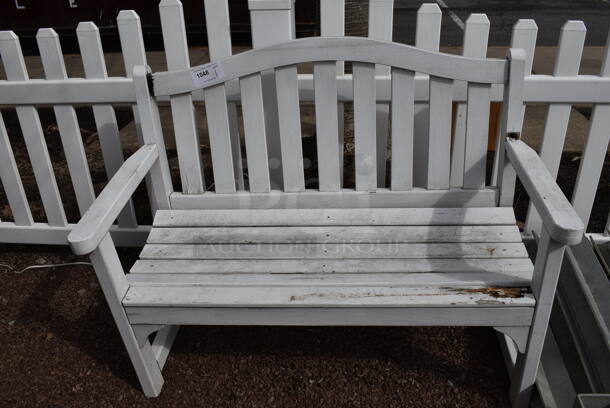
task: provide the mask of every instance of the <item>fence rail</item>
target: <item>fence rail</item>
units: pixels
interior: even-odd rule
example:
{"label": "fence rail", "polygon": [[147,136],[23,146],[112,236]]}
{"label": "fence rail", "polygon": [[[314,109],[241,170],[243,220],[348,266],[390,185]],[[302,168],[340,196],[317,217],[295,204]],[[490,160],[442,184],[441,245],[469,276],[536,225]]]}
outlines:
{"label": "fence rail", "polygon": [[[26,192],[4,122],[0,115],[0,177],[10,210],[0,224],[0,243],[67,244],[66,237],[73,225],[67,220],[64,208],[65,198],[61,196],[38,111],[45,104],[53,109],[79,212],[83,214],[96,196],[90,174],[91,158],[85,154],[75,106],[91,106],[107,177],[111,178],[123,162],[125,154],[114,106],[134,106],[136,99],[131,73],[134,66],[147,64],[140,20],[134,11],[120,11],[117,20],[126,77],[108,77],[98,28],[91,22],[80,23],[76,31],[86,78],[68,78],[57,34],[52,29],[40,29],[37,38],[46,79],[29,79],[18,37],[10,31],[0,32],[0,53],[6,77],[0,81],[0,106],[15,108],[45,215],[45,222],[35,222],[31,209],[31,199]],[[576,104],[591,104],[593,108],[572,202],[581,218],[587,223],[590,217],[610,137],[610,55],[607,48],[599,75],[578,75],[586,31],[583,22],[568,21],[559,34],[558,52],[553,75],[526,75],[524,97],[525,103],[549,105],[539,154],[553,175],[557,174],[572,107]],[[201,152],[202,137],[197,130],[195,105],[205,101],[204,91],[157,100],[170,105],[176,142],[178,165],[181,169],[181,193],[185,195],[206,193],[206,170]],[[293,0],[250,0],[253,46],[260,47],[295,38]],[[159,6],[168,67],[172,69],[189,68],[191,64],[181,3],[177,0],[162,0]],[[390,74],[386,67],[376,67],[377,187],[386,187],[386,148],[390,134],[388,102],[392,101]],[[265,108],[268,155],[278,160],[270,169],[272,190],[283,186],[277,120],[274,71],[261,75]],[[231,54],[230,27],[227,0],[204,0],[211,57],[217,59]],[[460,187],[464,182],[459,175],[463,165],[466,122],[465,106],[467,87],[457,81],[453,88],[453,100],[456,104],[451,170],[451,186]],[[231,148],[233,153],[232,167],[238,191],[246,188],[243,178],[245,158],[241,155],[238,112],[241,96],[239,84],[235,81],[226,85]],[[439,50],[441,11],[437,4],[425,4],[417,11],[416,46],[429,50]],[[118,245],[142,245],[149,229],[148,225],[138,225],[139,212],[130,201],[122,211],[112,232]],[[484,14],[474,14],[465,22],[463,56],[486,56],[490,22]],[[390,41],[393,0],[371,0],[369,11],[369,38]],[[538,27],[533,20],[519,20],[513,28],[510,46],[526,49],[526,72],[531,73]],[[345,25],[344,0],[320,0],[322,35],[343,35]],[[336,67],[340,145],[343,146],[344,104],[353,101],[352,75],[345,73],[343,63]],[[423,113],[429,100],[429,78],[416,74],[414,82],[415,109]],[[304,102],[315,101],[313,74],[299,74],[299,99]],[[427,133],[428,122],[415,119],[414,161],[419,159],[418,149],[427,144],[422,139]],[[541,229],[539,215],[530,207],[525,226],[525,234]],[[493,85],[490,96],[492,102],[502,102],[503,87]],[[142,140],[138,112],[134,110],[133,115],[138,137]],[[413,185],[421,188],[422,182],[414,163]],[[602,240],[610,228],[606,227],[593,236]]]}

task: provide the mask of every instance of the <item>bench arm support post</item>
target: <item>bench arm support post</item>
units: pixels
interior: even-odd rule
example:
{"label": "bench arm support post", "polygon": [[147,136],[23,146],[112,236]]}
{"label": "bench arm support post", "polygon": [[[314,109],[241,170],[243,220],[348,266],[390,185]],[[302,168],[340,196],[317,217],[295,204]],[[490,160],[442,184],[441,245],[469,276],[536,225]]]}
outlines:
{"label": "bench arm support post", "polygon": [[542,218],[544,228],[553,240],[565,245],[575,245],[581,241],[584,230],[584,225],[574,209],[556,183],[537,153],[522,141],[517,139],[507,138],[505,143],[507,156],[534,205]]}
{"label": "bench arm support post", "polygon": [[122,165],[68,236],[68,240],[73,252],[79,255],[89,254],[96,249],[137,187],[154,164],[158,157],[158,150],[156,145],[145,145],[137,151]]}

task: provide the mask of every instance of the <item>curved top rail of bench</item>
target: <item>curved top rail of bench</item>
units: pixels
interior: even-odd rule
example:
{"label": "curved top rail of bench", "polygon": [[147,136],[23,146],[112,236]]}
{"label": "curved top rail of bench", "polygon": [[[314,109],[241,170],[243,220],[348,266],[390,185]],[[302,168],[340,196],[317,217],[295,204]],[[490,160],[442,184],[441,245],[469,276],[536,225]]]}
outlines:
{"label": "curved top rail of bench", "polygon": [[384,65],[427,74],[434,76],[477,83],[505,83],[508,62],[503,59],[480,59],[429,51],[402,44],[375,40],[359,37],[314,37],[294,40],[266,47],[258,48],[185,70],[157,73],[153,75],[155,96],[185,93],[219,84],[270,69],[307,62],[332,61],[349,61]]}

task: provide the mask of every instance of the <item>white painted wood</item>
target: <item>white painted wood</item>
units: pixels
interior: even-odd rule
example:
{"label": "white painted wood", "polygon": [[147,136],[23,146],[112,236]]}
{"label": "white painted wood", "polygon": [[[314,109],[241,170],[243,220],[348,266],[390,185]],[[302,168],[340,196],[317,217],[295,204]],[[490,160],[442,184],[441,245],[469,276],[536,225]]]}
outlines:
{"label": "white painted wood", "polygon": [[[444,259],[434,258],[412,259],[354,259],[242,259],[169,260],[163,259],[138,260],[130,271],[133,283],[137,281],[136,274],[192,274],[194,280],[204,274],[229,276],[236,273],[240,276],[262,274],[285,274],[288,270],[294,275],[311,274],[328,278],[346,274],[353,278],[363,274],[384,274],[389,275],[394,273],[411,275],[409,279],[402,281],[406,284],[415,283],[410,280],[421,274],[430,273],[438,275],[461,274],[462,278],[467,274],[483,273],[488,279],[527,279],[529,286],[532,277],[533,267],[529,258],[484,258],[466,259],[462,258]],[[348,278],[345,283],[352,281]],[[449,275],[446,279],[453,279]]]}
{"label": "white painted wood", "polygon": [[[186,194],[193,194],[202,193],[205,189],[204,173],[200,149],[200,142],[196,124],[194,107],[192,103],[192,96],[188,94],[172,96],[170,100],[182,186],[182,191]],[[182,3],[178,0],[161,0],[159,6],[164,46],[168,68],[170,72],[190,68],[187,40]]]}
{"label": "white painted wood", "polygon": [[355,163],[356,191],[377,191],[377,185],[376,144],[377,146],[376,129],[375,73],[375,65],[359,63],[353,62],[354,112]]}
{"label": "white painted wood", "polygon": [[[465,155],[469,154],[470,148],[476,148],[475,152],[482,152],[481,146],[474,144],[482,142],[482,139],[473,140],[468,148],[466,148],[467,118],[468,112],[466,104],[462,103],[457,103],[452,144],[451,161],[451,181],[450,183],[452,187],[460,187],[464,185],[464,173],[472,166],[472,161],[465,168]],[[466,21],[463,40],[463,48],[462,55],[471,57],[486,58],[490,24],[486,14],[475,14],[470,15]],[[485,145],[483,148],[486,153],[487,147],[487,127],[485,127]],[[476,185],[479,183],[470,181],[469,186]],[[483,176],[485,171],[485,167],[483,167]],[[474,102],[469,97],[469,102]]]}
{"label": "white painted wood", "polygon": [[261,77],[258,73],[253,75],[241,78],[240,85],[242,101],[242,111],[244,124],[249,190],[254,193],[262,193],[270,191],[270,181],[265,120],[263,105],[263,98]]}
{"label": "white painted wood", "polygon": [[132,329],[136,338],[139,347],[144,347],[149,340],[149,336],[165,327],[164,325],[132,325]]}
{"label": "white painted wood", "polygon": [[[250,12],[250,19],[252,34],[252,44],[255,49],[290,40],[295,38],[294,25],[293,1],[289,0],[272,1],[262,0],[249,0],[248,5]],[[272,189],[283,189],[282,161],[276,83],[274,70],[268,70],[261,75],[262,80],[265,121],[267,140],[267,149],[269,157],[269,167]]]}
{"label": "white painted wood", "polygon": [[303,243],[344,243],[349,236],[349,243],[358,244],[385,242],[398,243],[412,243],[471,242],[521,242],[521,236],[517,227],[512,226],[360,226],[270,227],[258,227],[254,229],[247,227],[242,227],[156,228],[152,230],[147,242],[157,244],[189,244],[272,243],[282,244]]}
{"label": "white painted wood", "polygon": [[[372,39],[380,40],[390,42],[392,41],[393,17],[393,0],[375,0],[369,2],[368,37]],[[376,105],[376,129],[377,145],[376,149],[377,155],[377,179],[378,187],[385,187],[387,154],[387,147],[390,127],[389,105],[385,103],[381,103]],[[390,76],[390,67],[380,65],[376,65],[375,76]]]}
{"label": "white painted wood", "polygon": [[123,300],[124,307],[164,306],[179,307],[301,307],[305,306],[326,307],[434,307],[490,307],[513,306],[532,307],[536,301],[530,294],[515,298],[507,297],[496,297],[470,289],[423,287],[345,287],[340,289],[323,287],[250,287],[163,286],[131,286]]}
{"label": "white painted wood", "polygon": [[[232,54],[228,2],[227,0],[205,0],[204,3],[208,44],[211,62]],[[236,105],[235,103],[229,103],[227,107],[231,145],[232,161],[234,168],[235,185],[238,190],[244,190],[244,181],[243,166],[241,154],[241,145]]]}
{"label": "white painted wood", "polygon": [[68,240],[73,251],[77,254],[81,255],[90,253],[96,249],[104,237],[129,198],[143,179],[158,157],[158,150],[155,144],[143,146],[127,160],[106,186],[70,234]]}
{"label": "white painted wood", "polygon": [[516,175],[512,163],[506,159],[506,142],[507,138],[520,138],[523,120],[523,81],[525,61],[525,57],[524,50],[511,48],[507,53],[510,64],[508,75],[508,83],[504,92],[504,101],[502,107],[500,130],[501,137],[497,145],[498,169],[501,171],[498,173],[497,184],[500,194],[498,206],[513,206],[515,188],[516,184]]}
{"label": "white painted wood", "polygon": [[[408,287],[425,286],[464,287],[465,281],[471,287],[501,287],[505,288],[530,286],[531,278],[531,272],[522,271],[508,274],[493,273],[475,267],[470,271],[463,273],[451,271],[440,273],[436,272],[400,273],[402,272],[386,273],[384,271],[368,273],[313,273],[309,274],[297,273],[286,273],[266,274],[244,273],[209,273],[205,274],[197,273],[193,274],[177,273],[162,274],[156,273],[130,273],[127,278],[131,286],[182,286],[247,287],[252,286],[275,287],[333,287],[338,288],[376,286]],[[171,267],[177,267],[166,260],[165,264]]]}
{"label": "white painted wood", "polygon": [[[95,198],[94,192],[87,160],[84,149],[79,125],[74,108],[69,105],[62,105],[53,107],[74,191],[80,214],[84,214]],[[58,34],[52,29],[39,29],[36,36],[44,71],[47,79],[61,80],[67,78],[66,70]]]}
{"label": "white painted wood", "polygon": [[448,189],[450,178],[450,158],[451,136],[452,108],[451,89],[453,85],[453,80],[430,76],[430,83],[429,126],[429,132],[427,140],[428,145],[424,163],[426,167],[426,182],[425,184],[428,189]]}
{"label": "white painted wood", "polygon": [[[525,51],[525,64],[524,73],[529,76],[532,71],[533,60],[535,51],[537,34],[538,28],[534,20],[528,19],[520,19],[513,27],[511,38],[511,48],[522,49]],[[500,127],[496,140],[496,152],[493,165],[491,179],[491,184],[495,186],[498,182],[499,172],[505,169],[500,166],[500,162],[503,158],[504,152],[498,148],[503,142],[505,135]],[[522,107],[522,117],[525,113],[525,106]],[[505,96],[503,91],[502,98],[504,103]],[[503,103],[503,109],[505,104]],[[512,206],[512,202],[509,204]]]}
{"label": "white painted wood", "polygon": [[316,190],[309,190],[297,193],[290,193],[273,190],[269,193],[246,193],[224,194],[208,193],[201,195],[187,195],[174,193],[170,196],[171,208],[178,209],[205,209],[272,208],[346,208],[381,207],[385,208],[398,207],[405,207],[409,208],[422,207],[442,208],[447,207],[487,207],[497,205],[498,195],[496,189],[471,190],[428,190],[417,188],[410,191],[394,191],[386,189],[378,189],[373,195],[367,191],[357,191],[346,189],[339,192],[320,192]]}
{"label": "white painted wood", "polygon": [[[542,141],[539,154],[553,178],[557,176],[572,106],[568,104],[549,104]],[[570,20],[562,26],[553,75],[558,76],[577,76],[578,72],[586,35],[586,27],[582,21]],[[524,231],[528,233],[533,232],[540,233],[542,220],[530,202]]]}
{"label": "white painted wood", "polygon": [[[69,224],[66,226],[51,226],[46,223],[34,223],[30,225],[17,225],[12,222],[4,221],[0,223],[0,243],[16,243],[42,245],[68,245],[67,235],[75,228],[76,224]],[[110,233],[118,246],[129,247],[142,247],[145,243],[151,229],[151,226],[139,226],[136,228],[121,228],[114,225],[110,227]]]}
{"label": "white painted wood", "polygon": [[499,332],[509,337],[515,344],[517,348],[520,353],[524,353],[526,349],[526,346],[529,334],[530,326],[519,326],[497,327],[497,326],[493,328]]}
{"label": "white painted wood", "polygon": [[418,72],[424,72],[434,76],[478,83],[504,83],[507,64],[505,59],[480,59],[429,51],[403,44],[386,42],[359,37],[309,37],[277,44],[240,53],[217,61],[222,67],[224,75],[196,85],[192,78],[193,73],[205,68],[205,64],[190,69],[174,70],[156,73],[153,75],[155,95],[170,95],[194,91],[196,89],[209,87],[248,75],[274,68],[303,63],[332,60],[348,60],[365,64],[381,64]]}
{"label": "white painted wood", "polygon": [[206,102],[205,106],[212,158],[213,171],[214,175],[214,190],[219,193],[231,193],[236,191],[235,172],[234,170],[229,121],[226,98],[225,86],[223,84],[204,90]]}
{"label": "white painted wood", "polygon": [[339,191],[341,187],[341,164],[339,147],[338,122],[337,95],[336,77],[337,73],[336,62],[335,61],[314,63],[315,108],[316,120],[316,135],[319,185],[320,191]]}
{"label": "white painted wood", "polygon": [[129,355],[141,385],[146,396],[153,397],[159,395],[163,384],[163,378],[154,353],[148,342],[142,347],[139,346],[124,309],[121,300],[129,288],[123,272],[120,260],[109,235],[105,234],[101,241],[99,246],[91,255],[91,261],[94,266],[97,276],[114,319]]}
{"label": "white painted wood", "polygon": [[[427,104],[419,104],[415,107],[414,126],[414,134],[418,136],[414,140],[414,154],[413,159],[414,175],[414,185],[418,187],[426,187],[427,183],[427,160],[429,125],[429,112]],[[421,49],[435,52],[439,50],[442,13],[438,5],[434,3],[425,3],[420,6],[417,13],[415,46]],[[429,87],[427,82],[423,93],[429,94]],[[427,80],[427,76],[417,75],[420,77]]]}
{"label": "white painted wood", "polygon": [[[0,179],[9,203],[15,224],[21,226],[32,226],[34,223],[18,169],[5,125],[0,112],[0,164]],[[0,225],[6,224],[6,222],[2,222]]]}
{"label": "white painted wood", "polygon": [[[468,86],[468,100],[466,116],[465,143],[463,153],[460,157],[463,164],[462,177],[461,182],[464,188],[473,189],[483,188],[485,185],[485,179],[487,156],[487,150],[489,126],[490,102],[490,85],[471,83]],[[457,130],[456,126],[456,133],[454,136],[454,148],[456,144]],[[460,111],[460,106],[458,106],[458,118]]]}
{"label": "white painted wood", "polygon": [[358,308],[354,307],[344,308],[307,307],[289,308],[185,308],[127,307],[126,311],[131,323],[141,323],[161,322],[166,324],[205,325],[274,325],[305,326],[309,325],[322,326],[428,326],[432,325],[441,326],[489,326],[494,324],[511,325],[527,325],[531,320],[533,307],[504,307],[463,308],[447,307],[390,308],[380,307]]}
{"label": "white painted wood", "polygon": [[[610,138],[610,105],[594,105],[593,108],[589,130],[585,147],[579,168],[578,174],[572,199],[572,203],[574,208],[586,227],[589,223],[589,220],[601,173],[603,166],[608,145]],[[610,35],[609,33],[603,60],[603,64],[600,73],[601,77],[610,77]]]}
{"label": "white painted wood", "polygon": [[[328,37],[334,36],[339,37],[345,35],[345,4],[344,0],[320,0],[320,28],[321,36]],[[344,160],[344,114],[345,110],[343,102],[338,102],[337,106],[338,126],[339,159],[340,177],[340,186],[342,187]],[[344,61],[336,61],[337,76],[344,75]]]}
{"label": "white painted wood", "polygon": [[570,245],[578,244],[581,240],[584,230],[582,222],[560,189],[540,158],[535,151],[519,140],[507,139],[506,148],[508,157],[517,173],[531,200],[541,216],[545,229],[555,241]]}
{"label": "white painted wood", "polygon": [[522,243],[439,243],[434,245],[424,244],[376,244],[350,245],[345,244],[292,244],[284,246],[273,244],[261,244],[251,245],[245,244],[224,246],[219,244],[213,246],[207,245],[189,245],[147,244],[140,255],[140,259],[225,259],[228,252],[233,259],[291,259],[314,258],[324,259],[349,258],[369,259],[388,258],[406,259],[423,258],[506,258],[527,257],[527,253]]}
{"label": "white painted wood", "polygon": [[150,171],[149,196],[153,205],[156,210],[170,208],[169,200],[169,196],[173,189],[161,126],[158,109],[157,105],[150,93],[148,80],[150,76],[150,70],[142,66],[135,66],[133,73],[134,83],[138,101],[137,107],[139,116],[141,120],[143,143],[146,145],[156,145],[158,158],[152,165]]}
{"label": "white painted wood", "polygon": [[391,190],[410,190],[413,186],[413,168],[414,158],[413,154],[414,134],[414,122],[415,108],[414,103],[415,85],[413,72],[396,68],[392,68],[392,94],[391,117],[392,156],[391,167]]}
{"label": "white painted wood", "polygon": [[154,227],[173,227],[252,226],[321,225],[429,225],[516,225],[516,220],[512,208],[418,208],[414,209],[404,208],[364,208],[342,209],[285,209],[281,211],[260,209],[256,210],[245,209],[237,211],[233,210],[161,210],[157,212],[154,221]]}
{"label": "white painted wood", "polygon": [[171,348],[179,330],[179,326],[165,326],[164,328],[158,331],[152,342],[151,347],[156,359],[159,366],[160,370],[162,370],[169,355]]}
{"label": "white painted wood", "polygon": [[510,392],[512,407],[528,407],[535,380],[546,334],[564,253],[565,249],[564,245],[553,240],[543,228],[539,248],[544,249],[538,251],[535,264],[534,275],[540,275],[541,286],[532,288],[536,297],[536,307],[528,339],[526,352],[517,356]]}
{"label": "white painted wood", "polygon": [[[16,110],[30,160],[45,212],[49,225],[56,226],[66,226],[67,222],[62,202],[47,148],[39,117],[35,108],[31,106],[17,106]],[[11,31],[2,31],[0,35],[0,54],[8,81],[17,80],[24,81],[29,80],[18,37]]]}
{"label": "white painted wood", "polygon": [[278,114],[281,148],[283,181],[284,191],[291,192],[305,191],[305,186],[303,164],[303,158],[300,113],[297,76],[297,66],[287,66],[275,69],[275,75],[277,96]]}

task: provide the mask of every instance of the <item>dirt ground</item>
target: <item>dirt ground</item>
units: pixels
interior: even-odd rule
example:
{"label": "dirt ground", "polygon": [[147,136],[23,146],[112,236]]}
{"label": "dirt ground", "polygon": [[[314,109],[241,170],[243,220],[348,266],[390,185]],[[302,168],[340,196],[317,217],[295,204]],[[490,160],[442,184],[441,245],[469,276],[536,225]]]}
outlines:
{"label": "dirt ground", "polygon": [[[86,266],[31,270],[18,274],[14,272],[30,265],[87,261],[71,254],[68,247],[0,245],[1,280],[0,293],[0,407],[18,407],[151,406],[276,407],[507,407],[508,379],[494,331],[488,328],[422,328],[182,327],[164,370],[166,384],[160,398],[147,400],[142,393],[92,269]],[[78,214],[58,135],[50,112],[41,109],[41,116],[68,218],[77,222]],[[14,112],[2,112],[4,117],[35,219],[43,222],[44,215]],[[95,189],[99,192],[107,180],[103,166],[90,111],[80,109],[79,116]],[[610,199],[608,178],[609,168],[606,163],[589,230],[602,231]],[[558,180],[569,198],[579,164],[579,154],[564,155]],[[135,199],[139,222],[150,223],[150,216],[144,191],[139,189]],[[516,215],[523,222],[529,200],[519,185],[515,200]],[[120,254],[126,270],[136,260],[139,249],[121,249]],[[0,219],[11,219],[6,197],[0,192]],[[120,125],[131,121],[129,110],[117,112]],[[315,153],[311,140],[303,142],[305,155]],[[170,165],[177,167],[175,154],[169,151]],[[202,152],[209,163],[209,149],[202,145]],[[175,171],[174,184],[179,189],[179,180]],[[348,153],[346,164],[353,167]]]}

